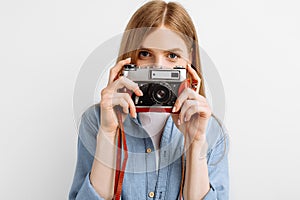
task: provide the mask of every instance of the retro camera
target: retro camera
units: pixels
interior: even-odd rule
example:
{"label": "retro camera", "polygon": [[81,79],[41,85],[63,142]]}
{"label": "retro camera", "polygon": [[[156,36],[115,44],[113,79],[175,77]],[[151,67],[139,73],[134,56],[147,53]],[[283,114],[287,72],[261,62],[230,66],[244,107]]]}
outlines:
{"label": "retro camera", "polygon": [[137,83],[140,89],[143,93],[143,96],[136,96],[133,92],[131,96],[136,107],[136,112],[171,112],[173,106],[179,94],[187,87],[186,82],[186,69],[181,66],[177,66],[172,69],[168,69],[161,67],[150,66],[148,67],[140,67],[133,64],[129,64],[123,66],[123,75],[134,82]]}

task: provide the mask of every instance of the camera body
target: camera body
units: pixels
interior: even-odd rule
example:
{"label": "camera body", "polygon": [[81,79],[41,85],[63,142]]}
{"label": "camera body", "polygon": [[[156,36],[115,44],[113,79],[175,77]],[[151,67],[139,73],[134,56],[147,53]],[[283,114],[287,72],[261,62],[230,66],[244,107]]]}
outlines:
{"label": "camera body", "polygon": [[139,67],[133,64],[127,64],[129,65],[124,65],[122,73],[125,77],[129,79],[138,84],[139,88],[143,92],[143,96],[137,96],[133,92],[131,96],[136,108],[136,112],[171,112],[173,106],[177,98],[180,94],[187,86],[186,77],[187,79],[187,73],[185,68],[181,66],[177,66],[172,69],[168,69],[160,67],[151,66],[147,67]]}

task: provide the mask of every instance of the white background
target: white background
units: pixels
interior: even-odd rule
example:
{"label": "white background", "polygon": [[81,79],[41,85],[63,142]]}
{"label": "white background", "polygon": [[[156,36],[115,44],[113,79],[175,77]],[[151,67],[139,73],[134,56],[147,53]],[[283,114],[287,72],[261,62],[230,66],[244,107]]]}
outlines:
{"label": "white background", "polygon": [[[66,199],[71,185],[76,161],[76,145],[77,137],[73,114],[72,102],[74,86],[79,70],[90,53],[104,41],[123,31],[130,16],[144,1],[120,1],[112,0],[103,2],[94,0],[78,1],[45,1],[35,0],[23,1],[0,1],[0,64],[1,68],[0,79],[1,102],[0,107],[1,114],[0,141],[0,199],[48,200]],[[300,25],[299,3],[295,0],[280,1],[276,0],[235,0],[223,1],[219,0],[201,1],[186,0],[181,2],[186,7],[193,19],[197,28],[201,46],[214,62],[223,81],[226,97],[226,117],[225,121],[231,137],[230,164],[231,199],[237,200],[258,199],[299,199],[300,184],[299,137],[300,131],[299,122],[300,104],[299,85],[299,67]]]}

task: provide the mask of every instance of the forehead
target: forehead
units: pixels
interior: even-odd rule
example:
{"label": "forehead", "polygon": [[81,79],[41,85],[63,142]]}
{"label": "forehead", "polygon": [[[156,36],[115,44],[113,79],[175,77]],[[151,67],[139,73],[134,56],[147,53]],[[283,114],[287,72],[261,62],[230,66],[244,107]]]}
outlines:
{"label": "forehead", "polygon": [[142,42],[141,47],[152,49],[166,50],[175,49],[180,49],[183,53],[188,54],[188,49],[186,44],[182,38],[175,32],[169,29],[165,28],[157,28],[148,35],[145,38]]}

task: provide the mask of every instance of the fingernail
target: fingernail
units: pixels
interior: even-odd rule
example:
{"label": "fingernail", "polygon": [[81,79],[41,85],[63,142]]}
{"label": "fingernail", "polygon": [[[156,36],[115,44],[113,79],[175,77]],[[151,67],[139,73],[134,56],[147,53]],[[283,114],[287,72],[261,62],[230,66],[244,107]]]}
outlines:
{"label": "fingernail", "polygon": [[135,120],[137,118],[137,114],[135,112],[134,116]]}
{"label": "fingernail", "polygon": [[179,126],[180,124],[180,120],[179,118],[177,123],[178,123]]}
{"label": "fingernail", "polygon": [[187,118],[185,116],[184,121],[187,122]]}
{"label": "fingernail", "polygon": [[139,89],[139,93],[142,97],[143,96],[143,92],[140,90]]}
{"label": "fingernail", "polygon": [[174,106],[172,110],[172,112],[175,112],[176,111],[176,107]]}
{"label": "fingernail", "polygon": [[129,60],[127,61],[131,60],[131,57],[129,57],[124,60]]}

